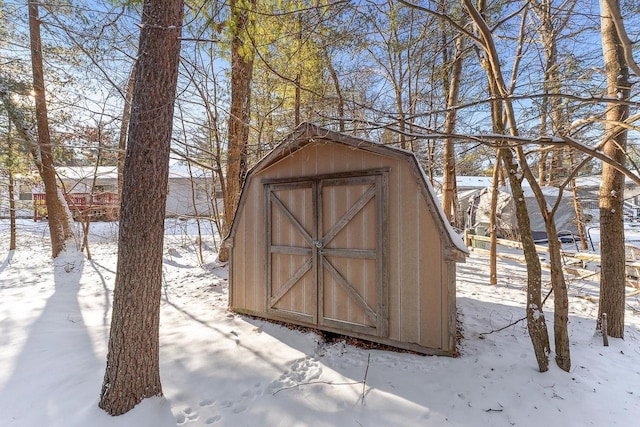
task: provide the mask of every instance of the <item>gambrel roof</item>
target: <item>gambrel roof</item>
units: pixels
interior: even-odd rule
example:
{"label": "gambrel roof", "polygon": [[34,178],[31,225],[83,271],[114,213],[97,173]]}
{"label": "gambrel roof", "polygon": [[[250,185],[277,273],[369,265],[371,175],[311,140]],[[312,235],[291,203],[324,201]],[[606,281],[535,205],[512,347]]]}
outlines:
{"label": "gambrel roof", "polygon": [[[398,159],[406,162],[417,180],[422,194],[437,225],[439,230],[440,237],[450,250],[446,257],[462,262],[469,252],[462,239],[449,224],[432,186],[413,152],[395,147],[374,142],[323,127],[310,123],[302,123],[291,134],[286,137],[270,152],[247,172],[247,181],[253,176],[295,153],[310,144],[322,142],[340,144],[348,147]],[[235,233],[237,215],[243,204],[248,183],[245,182],[229,234],[225,240],[229,244]]]}

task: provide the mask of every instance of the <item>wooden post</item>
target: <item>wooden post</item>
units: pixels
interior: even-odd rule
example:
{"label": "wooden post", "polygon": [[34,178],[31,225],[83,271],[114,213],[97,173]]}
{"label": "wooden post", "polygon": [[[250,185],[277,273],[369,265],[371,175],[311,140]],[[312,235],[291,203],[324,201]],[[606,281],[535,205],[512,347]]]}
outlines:
{"label": "wooden post", "polygon": [[604,346],[608,346],[608,342],[607,321],[607,314],[603,312],[601,322],[601,327],[603,339],[603,344]]}

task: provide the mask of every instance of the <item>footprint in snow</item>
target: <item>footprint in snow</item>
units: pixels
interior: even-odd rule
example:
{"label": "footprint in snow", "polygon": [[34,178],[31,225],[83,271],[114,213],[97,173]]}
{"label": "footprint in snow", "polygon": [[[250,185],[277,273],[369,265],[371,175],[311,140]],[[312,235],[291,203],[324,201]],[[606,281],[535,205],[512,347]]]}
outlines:
{"label": "footprint in snow", "polygon": [[215,416],[211,417],[210,417],[206,420],[206,424],[209,425],[216,423],[222,419],[222,416],[218,415]]}
{"label": "footprint in snow", "polygon": [[244,412],[247,408],[247,406],[245,405],[238,405],[232,409],[232,411],[234,414],[238,414]]}
{"label": "footprint in snow", "polygon": [[194,421],[198,419],[198,413],[193,411],[192,408],[188,407],[183,410],[187,420],[192,421]]}
{"label": "footprint in snow", "polygon": [[281,389],[303,384],[320,378],[322,374],[322,368],[318,362],[308,356],[307,357],[296,360],[291,365],[290,369],[284,372],[278,379],[273,381],[268,387],[268,390],[273,393],[277,393]]}
{"label": "footprint in snow", "polygon": [[215,402],[215,400],[211,399],[207,399],[205,400],[204,400],[199,403],[200,407],[205,407],[212,406]]}

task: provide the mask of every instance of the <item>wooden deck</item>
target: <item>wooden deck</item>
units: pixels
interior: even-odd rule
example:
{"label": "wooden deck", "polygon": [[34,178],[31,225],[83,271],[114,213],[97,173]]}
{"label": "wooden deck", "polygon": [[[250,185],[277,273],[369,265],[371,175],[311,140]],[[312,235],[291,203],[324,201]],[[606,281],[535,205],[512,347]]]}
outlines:
{"label": "wooden deck", "polygon": [[[65,195],[70,210],[75,221],[83,221],[87,220],[94,221],[116,221],[119,217],[120,205],[117,193],[106,192],[102,193],[69,193]],[[45,193],[33,193],[34,210],[33,219],[35,221],[47,218],[47,212],[46,197]]]}

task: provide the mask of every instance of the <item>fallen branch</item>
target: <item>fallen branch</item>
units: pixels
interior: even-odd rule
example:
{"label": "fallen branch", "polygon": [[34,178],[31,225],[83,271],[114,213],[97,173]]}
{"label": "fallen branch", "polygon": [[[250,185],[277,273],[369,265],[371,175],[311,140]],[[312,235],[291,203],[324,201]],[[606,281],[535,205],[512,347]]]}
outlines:
{"label": "fallen branch", "polygon": [[297,388],[301,386],[308,385],[314,385],[321,384],[334,386],[355,385],[362,384],[362,392],[361,397],[362,401],[362,405],[364,405],[365,394],[367,377],[370,364],[370,354],[368,354],[367,365],[365,371],[364,377],[363,381],[338,383],[329,381],[313,381],[302,383],[298,383],[291,386],[281,388],[273,392],[272,395],[275,395],[280,392],[286,390]]}
{"label": "fallen branch", "polygon": [[500,402],[497,402],[500,407],[500,409],[496,409],[490,408],[485,410],[485,412],[489,413],[492,412],[502,412],[503,410],[503,405],[500,404]]}
{"label": "fallen branch", "polygon": [[273,392],[272,395],[275,395],[281,391],[297,388],[301,386],[308,385],[313,385],[322,384],[335,386],[350,385],[357,385],[363,383],[363,381],[351,382],[341,383],[337,383],[329,381],[312,381],[310,382],[300,383],[290,386],[281,388]]}
{"label": "fallen branch", "polygon": [[[510,327],[515,325],[527,319],[526,315],[525,317],[519,319],[501,328],[493,330],[489,332],[484,332],[479,334],[480,336],[487,335],[491,334],[495,332],[499,332]],[[544,305],[551,293],[552,293],[553,289],[550,289],[546,296],[545,297],[542,302],[542,306],[545,306]]]}
{"label": "fallen branch", "polygon": [[361,382],[363,383],[362,394],[361,399],[362,397],[362,405],[364,405],[365,395],[366,382],[368,371],[370,364],[370,354],[369,352],[368,357],[367,364],[363,381]]}
{"label": "fallen branch", "polygon": [[480,336],[487,335],[491,334],[495,332],[499,332],[510,327],[515,325],[522,321],[526,320],[527,319],[526,315],[525,317],[519,319],[501,328],[493,330],[489,332],[484,332],[479,334]]}

